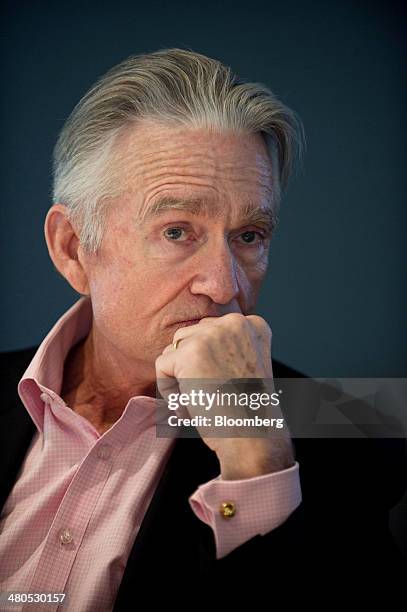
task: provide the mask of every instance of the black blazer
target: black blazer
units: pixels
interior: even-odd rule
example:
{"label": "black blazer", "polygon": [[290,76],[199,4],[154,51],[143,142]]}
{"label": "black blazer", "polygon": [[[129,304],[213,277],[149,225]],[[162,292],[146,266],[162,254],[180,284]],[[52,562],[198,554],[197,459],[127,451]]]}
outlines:
{"label": "black blazer", "polygon": [[[286,603],[324,603],[326,597],[355,602],[357,597],[365,603],[385,595],[388,604],[401,588],[407,575],[407,562],[392,539],[388,526],[389,509],[399,501],[407,486],[407,464],[405,440],[393,438],[379,439],[366,438],[294,439],[296,459],[299,463],[303,501],[282,526],[263,536],[257,536],[220,560],[216,560],[212,530],[195,516],[188,503],[188,498],[198,486],[218,475],[219,465],[215,455],[199,438],[177,440],[133,545],[115,603],[114,612],[137,608],[141,597],[148,596],[153,607],[157,604],[202,603],[206,597],[209,604],[231,603],[247,594],[252,603],[277,602],[280,598]],[[0,354],[2,399],[0,405],[0,504],[2,508],[15,482],[36,427],[18,397],[17,384],[38,348]],[[275,361],[273,365],[275,378],[298,377],[302,375]]]}

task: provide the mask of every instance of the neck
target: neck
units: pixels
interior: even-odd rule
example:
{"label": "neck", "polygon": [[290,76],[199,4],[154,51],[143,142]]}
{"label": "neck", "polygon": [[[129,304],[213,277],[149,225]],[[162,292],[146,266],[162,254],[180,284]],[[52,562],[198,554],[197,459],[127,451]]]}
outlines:
{"label": "neck", "polygon": [[127,359],[116,351],[102,338],[93,325],[88,336],[73,347],[65,360],[63,382],[61,393],[61,397],[70,408],[86,418],[102,433],[111,427],[121,416],[130,398],[139,395],[145,395],[151,397],[156,397],[156,385],[154,379],[146,373],[144,380],[135,374],[145,368],[145,364],[141,365]]}

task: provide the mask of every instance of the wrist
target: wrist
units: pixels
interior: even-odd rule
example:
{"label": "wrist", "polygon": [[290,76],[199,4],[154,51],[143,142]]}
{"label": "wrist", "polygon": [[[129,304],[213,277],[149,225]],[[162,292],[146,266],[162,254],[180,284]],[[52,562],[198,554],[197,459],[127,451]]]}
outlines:
{"label": "wrist", "polygon": [[221,456],[218,455],[221,471],[221,476],[223,480],[238,480],[252,478],[284,470],[289,468],[295,465],[295,459],[291,440],[273,440],[273,442],[256,439],[242,439],[232,441],[235,443],[224,450]]}

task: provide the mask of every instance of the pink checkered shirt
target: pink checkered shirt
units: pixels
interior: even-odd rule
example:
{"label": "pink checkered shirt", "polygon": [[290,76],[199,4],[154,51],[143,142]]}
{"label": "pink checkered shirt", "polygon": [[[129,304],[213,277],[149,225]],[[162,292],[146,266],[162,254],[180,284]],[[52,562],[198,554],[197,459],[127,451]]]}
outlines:
{"label": "pink checkered shirt", "polygon": [[[1,513],[0,522],[0,591],[45,592],[66,593],[66,602],[59,609],[75,612],[112,611],[128,557],[175,440],[155,437],[155,399],[147,396],[137,396],[130,398],[120,418],[101,436],[89,421],[69,408],[60,397],[64,362],[69,350],[89,332],[92,320],[91,303],[89,297],[81,297],[56,323],[41,344],[18,385],[18,393],[37,429],[14,486]],[[220,476],[200,486],[188,500],[197,517],[212,527],[216,543],[217,558],[221,558],[252,537],[270,531],[283,523],[301,502],[299,467],[297,462],[292,468],[259,477],[237,481],[223,481]],[[225,521],[219,513],[220,503],[233,498],[239,510],[232,519]],[[58,604],[7,606],[2,604],[1,610],[58,610]]]}

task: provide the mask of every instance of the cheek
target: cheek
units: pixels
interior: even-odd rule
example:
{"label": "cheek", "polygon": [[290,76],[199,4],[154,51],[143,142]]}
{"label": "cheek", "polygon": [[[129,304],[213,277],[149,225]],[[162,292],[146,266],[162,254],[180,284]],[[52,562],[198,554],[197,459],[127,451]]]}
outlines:
{"label": "cheek", "polygon": [[240,291],[240,304],[242,311],[247,313],[254,312],[261,287],[262,287],[267,270],[267,264],[261,264],[257,263],[256,266],[250,267],[246,267],[244,266],[239,268],[238,276],[238,280]]}
{"label": "cheek", "polygon": [[267,272],[267,259],[262,259],[251,265],[236,262],[235,269],[241,290],[248,294],[254,292],[258,292]]}
{"label": "cheek", "polygon": [[108,265],[95,271],[90,282],[90,290],[95,321],[100,330],[108,337],[121,337],[132,331],[133,337],[153,330],[157,324],[157,316],[173,298],[174,288],[174,283],[167,273],[163,273],[162,268],[152,265],[140,257],[137,264],[121,256],[112,261]]}
{"label": "cheek", "polygon": [[136,305],[142,307],[141,300],[143,296],[143,279],[135,272],[129,263],[121,259],[120,264],[116,262],[99,270],[94,274],[90,283],[90,290],[92,301],[94,314],[96,323],[100,326],[108,325],[109,326],[120,327],[120,325],[127,325],[132,312],[135,309]]}

